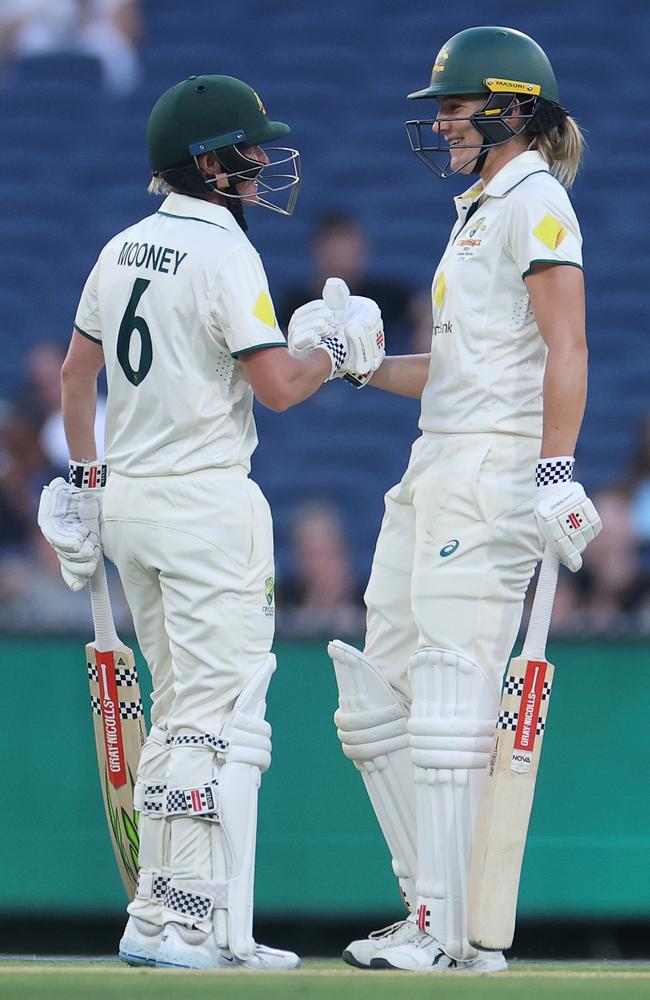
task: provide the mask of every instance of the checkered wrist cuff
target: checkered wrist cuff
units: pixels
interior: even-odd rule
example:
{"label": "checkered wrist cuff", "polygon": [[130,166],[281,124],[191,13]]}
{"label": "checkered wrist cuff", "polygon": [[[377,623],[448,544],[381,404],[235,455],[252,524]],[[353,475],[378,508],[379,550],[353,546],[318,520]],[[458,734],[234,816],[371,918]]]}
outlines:
{"label": "checkered wrist cuff", "polygon": [[329,337],[322,340],[320,345],[326,348],[332,360],[333,368],[333,375],[337,374],[347,359],[347,348],[344,342],[337,337]]}
{"label": "checkered wrist cuff", "polygon": [[107,464],[96,462],[77,462],[70,459],[69,466],[69,485],[81,489],[95,489],[105,487],[107,479]]}
{"label": "checkered wrist cuff", "polygon": [[572,481],[575,461],[573,457],[569,456],[562,456],[560,457],[547,458],[538,460],[536,467],[535,482],[537,488],[556,485]]}

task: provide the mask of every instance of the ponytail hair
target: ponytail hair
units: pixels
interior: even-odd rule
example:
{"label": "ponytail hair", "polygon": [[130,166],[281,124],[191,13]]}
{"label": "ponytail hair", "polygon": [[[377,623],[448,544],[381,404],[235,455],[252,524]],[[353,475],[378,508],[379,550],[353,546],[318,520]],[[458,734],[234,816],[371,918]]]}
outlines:
{"label": "ponytail hair", "polygon": [[565,188],[570,189],[580,169],[586,146],[586,142],[582,131],[577,123],[570,115],[566,115],[561,122],[555,124],[543,131],[535,132],[528,148],[537,150],[542,156],[548,165],[552,173]]}

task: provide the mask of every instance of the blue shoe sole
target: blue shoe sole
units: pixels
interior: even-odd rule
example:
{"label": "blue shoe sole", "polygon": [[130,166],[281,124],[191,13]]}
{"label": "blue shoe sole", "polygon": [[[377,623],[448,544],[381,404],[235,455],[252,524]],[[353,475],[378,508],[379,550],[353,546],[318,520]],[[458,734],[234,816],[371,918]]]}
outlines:
{"label": "blue shoe sole", "polygon": [[140,967],[144,966],[149,967],[156,967],[156,960],[152,958],[148,958],[131,954],[126,952],[120,951],[118,956],[120,960],[133,967]]}

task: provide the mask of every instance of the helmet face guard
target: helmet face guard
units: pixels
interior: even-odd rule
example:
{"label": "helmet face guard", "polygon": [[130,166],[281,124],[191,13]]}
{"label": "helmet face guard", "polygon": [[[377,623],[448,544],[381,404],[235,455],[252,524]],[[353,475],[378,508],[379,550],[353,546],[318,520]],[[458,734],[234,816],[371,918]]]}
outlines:
{"label": "helmet face guard", "polygon": [[[501,145],[524,132],[534,118],[539,100],[539,96],[521,96],[517,93],[496,91],[490,93],[482,107],[468,117],[438,115],[435,119],[419,119],[407,121],[405,127],[411,149],[420,160],[439,177],[445,179],[461,171],[470,164],[475,164],[471,172],[478,173],[483,167],[487,154],[492,147]],[[473,144],[467,143],[455,144],[454,149],[472,150],[472,155],[457,167],[451,170],[451,157],[449,144],[438,127],[440,123],[447,122],[469,122],[480,134],[482,141]],[[506,120],[513,112],[516,106],[521,110],[514,124]],[[487,88],[494,82],[488,79],[484,83]],[[431,134],[435,141],[429,140]]]}
{"label": "helmet face guard", "polygon": [[[264,148],[270,162],[266,164],[244,154],[240,144],[213,149],[224,168],[224,172],[215,176],[206,175],[199,165],[198,158],[211,144],[201,142],[189,147],[196,167],[207,186],[221,196],[238,200],[246,204],[257,204],[286,216],[292,216],[298,196],[301,177],[299,152],[294,148],[272,146]],[[240,194],[236,189],[238,184],[247,181],[256,184],[256,193]]]}

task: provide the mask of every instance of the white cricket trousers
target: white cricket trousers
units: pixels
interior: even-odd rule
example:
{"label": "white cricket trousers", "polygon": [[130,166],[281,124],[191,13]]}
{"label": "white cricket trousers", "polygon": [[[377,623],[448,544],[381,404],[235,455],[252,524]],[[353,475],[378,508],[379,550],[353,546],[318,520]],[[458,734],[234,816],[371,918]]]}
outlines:
{"label": "white cricket trousers", "polygon": [[104,494],[102,536],[106,554],[116,564],[133,618],[138,642],[151,671],[153,686],[151,724],[167,730],[170,736],[216,733],[235,699],[250,678],[267,664],[274,633],[272,522],[269,507],[260,490],[241,467],[204,470],[187,475],[141,478],[111,474]]}
{"label": "white cricket trousers", "polygon": [[384,515],[365,598],[368,611],[365,654],[406,701],[412,701],[407,675],[409,658],[417,649],[429,646],[456,652],[477,664],[500,692],[501,678],[519,628],[526,590],[541,554],[534,515],[534,473],[541,446],[537,439],[504,435],[422,435],[413,445],[410,462],[402,481],[386,494]]}

